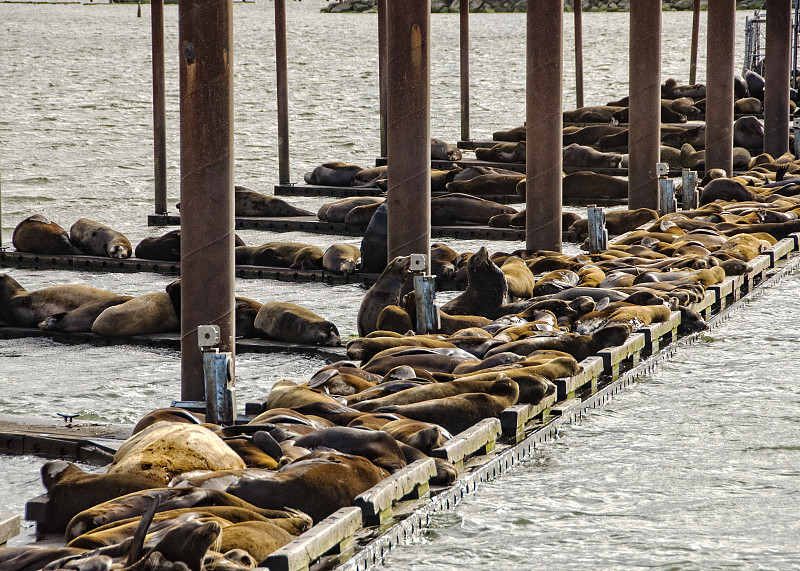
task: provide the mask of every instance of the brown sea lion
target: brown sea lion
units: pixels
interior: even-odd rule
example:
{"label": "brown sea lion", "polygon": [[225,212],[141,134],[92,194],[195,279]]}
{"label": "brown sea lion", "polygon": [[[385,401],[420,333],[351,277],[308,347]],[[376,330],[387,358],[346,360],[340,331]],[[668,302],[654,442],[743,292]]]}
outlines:
{"label": "brown sea lion", "polygon": [[181,422],[191,424],[200,424],[205,421],[205,415],[199,415],[177,407],[168,407],[154,410],[148,413],[139,420],[132,430],[132,435],[134,435],[151,425],[161,421],[174,422]]}
{"label": "brown sea lion", "polygon": [[97,316],[92,325],[91,331],[100,335],[121,337],[125,336],[144,335],[180,331],[180,323],[170,296],[164,292],[155,292],[136,297],[121,304],[107,308]]}
{"label": "brown sea lion", "polygon": [[144,238],[135,248],[135,257],[149,260],[170,261],[180,262],[180,230],[176,229],[168,232],[161,236]]}
{"label": "brown sea lion", "polygon": [[[275,383],[268,394],[265,405],[268,413],[271,409],[296,408],[309,404],[317,402],[330,403],[336,403],[337,401],[317,390],[313,390],[305,386],[298,385],[289,380],[280,380]],[[269,422],[261,418],[261,423]]]}
{"label": "brown sea lion", "polygon": [[587,146],[582,146],[576,143],[571,144],[563,147],[563,165],[573,167],[615,168],[618,168],[622,160],[622,156],[617,153],[604,153]]}
{"label": "brown sea lion", "polygon": [[251,521],[237,523],[222,529],[219,551],[225,553],[235,549],[245,550],[255,561],[259,565],[263,563],[269,555],[294,539],[288,532],[269,521]]}
{"label": "brown sea lion", "polygon": [[733,127],[733,138],[735,147],[743,147],[747,149],[763,149],[764,137],[764,127],[760,120],[752,116],[744,116],[735,121]]}
{"label": "brown sea lion", "polygon": [[254,326],[257,334],[266,338],[293,343],[316,345],[337,346],[341,344],[339,333],[335,325],[309,310],[299,305],[287,302],[270,302],[262,305],[254,321]]}
{"label": "brown sea lion", "polygon": [[700,206],[704,206],[717,200],[742,202],[747,201],[754,200],[754,196],[752,192],[745,187],[741,182],[730,178],[717,178],[709,182],[702,190],[700,197]]}
{"label": "brown sea lion", "polygon": [[352,505],[355,497],[373,486],[386,477],[388,473],[363,457],[337,452],[318,450],[279,469],[272,479],[243,479],[229,488],[228,492],[233,495],[262,508],[297,509],[311,516],[314,522],[320,521],[340,508]]}
{"label": "brown sea lion", "polygon": [[74,284],[66,285],[51,286],[32,291],[28,291],[9,275],[5,273],[0,275],[0,317],[11,326],[20,327],[36,327],[49,316],[68,312],[90,302],[119,297],[115,293],[87,286]]}
{"label": "brown sea lion", "polygon": [[511,256],[504,261],[500,267],[505,275],[508,286],[508,293],[515,298],[530,298],[533,294],[533,288],[536,281],[534,276],[524,261],[519,256]]}
{"label": "brown sea lion", "polygon": [[309,244],[289,242],[270,242],[257,246],[240,246],[235,248],[235,261],[237,265],[253,265],[271,267],[279,267],[308,270],[320,270],[323,266],[323,258],[324,254],[321,248]]}
{"label": "brown sea lion", "polygon": [[493,348],[487,352],[485,359],[500,352],[508,351],[523,355],[527,355],[538,350],[549,349],[562,351],[571,355],[579,362],[596,353],[602,349],[621,345],[628,337],[630,330],[626,325],[611,325],[595,331],[592,335],[583,335],[565,334],[552,337],[531,337],[510,342]]}
{"label": "brown sea lion", "polygon": [[597,144],[602,137],[618,133],[627,129],[623,127],[608,125],[591,125],[579,129],[569,134],[565,132],[563,136],[563,147],[575,143],[580,145],[591,146]]}
{"label": "brown sea lion", "polygon": [[358,207],[369,205],[380,205],[385,199],[378,197],[360,197],[349,197],[337,200],[333,202],[323,204],[319,209],[317,213],[318,218],[323,221],[343,223],[349,212]]}
{"label": "brown sea lion", "polygon": [[[610,175],[585,171],[579,171],[565,176],[562,182],[562,193],[564,198],[576,199],[607,198],[627,198],[628,186],[627,181]],[[518,194],[520,190],[518,186]]]}
{"label": "brown sea lion", "polygon": [[526,136],[527,127],[524,125],[503,131],[495,131],[492,136],[493,140],[497,141],[516,142],[525,140]]}
{"label": "brown sea lion", "polygon": [[404,347],[451,348],[454,348],[454,345],[442,339],[430,336],[414,335],[416,336],[388,337],[364,337],[353,339],[347,343],[347,358],[356,361],[368,362],[375,355],[389,348]]}
{"label": "brown sea lion", "polygon": [[392,260],[385,268],[376,282],[371,287],[362,300],[357,317],[358,334],[362,337],[377,329],[377,320],[381,312],[387,305],[399,305],[403,285],[410,274],[410,258],[406,256],[400,256]]}
{"label": "brown sea lion", "polygon": [[466,180],[455,180],[447,184],[446,188],[449,193],[461,193],[480,196],[490,194],[494,195],[501,194],[515,194],[517,184],[526,176],[522,174],[485,174]]}
{"label": "brown sea lion", "polygon": [[21,221],[16,227],[12,235],[12,244],[18,251],[39,254],[80,255],[85,253],[71,241],[69,235],[64,228],[53,222],[41,214],[34,214]]}
{"label": "brown sea lion", "polygon": [[98,222],[85,218],[80,218],[70,227],[70,240],[87,254],[97,256],[105,256],[113,258],[127,258],[131,256],[133,249],[128,239],[122,234]]}
{"label": "brown sea lion", "polygon": [[445,195],[431,198],[431,224],[435,226],[462,225],[486,225],[491,217],[503,213],[513,214],[517,212],[513,207],[503,205],[477,197],[459,193],[450,193]]}
{"label": "brown sea lion", "polygon": [[293,206],[282,199],[262,194],[248,188],[241,186],[235,186],[234,198],[235,206],[235,216],[240,217],[275,217],[308,216],[313,215],[312,212]]}
{"label": "brown sea lion", "polygon": [[442,306],[441,310],[450,315],[475,315],[493,319],[497,310],[504,302],[509,288],[503,271],[491,261],[485,247],[481,247],[478,251],[469,258],[467,265],[468,284],[466,290],[454,299]]}
{"label": "brown sea lion", "polygon": [[762,102],[758,98],[752,97],[744,97],[746,98],[737,99],[734,103],[734,113],[739,114],[757,114],[761,112],[762,108]]}
{"label": "brown sea lion", "polygon": [[129,438],[116,452],[112,463],[108,470],[108,474],[140,475],[162,483],[165,487],[176,475],[199,469],[245,469],[245,463],[212,431],[202,426],[192,424],[167,422],[162,421],[151,425]]}
{"label": "brown sea lion", "polygon": [[312,171],[305,173],[304,179],[307,184],[313,185],[336,186],[350,186],[358,173],[363,169],[358,166],[336,161],[323,164],[314,168]]}
{"label": "brown sea lion", "polygon": [[563,122],[590,123],[608,123],[613,115],[615,113],[625,108],[618,106],[588,106],[582,107],[575,110],[563,112]]}
{"label": "brown sea lion", "polygon": [[377,202],[354,207],[347,213],[343,221],[346,225],[366,228],[369,224],[373,215],[383,203],[381,202]]}
{"label": "brown sea lion", "polygon": [[526,142],[523,140],[518,142],[501,142],[496,144],[489,148],[479,147],[475,149],[475,154],[477,159],[482,161],[506,163],[524,163],[526,159]]}
{"label": "brown sea lion", "polygon": [[[650,221],[658,218],[658,214],[655,210],[644,208],[633,210],[610,210],[605,212],[606,224],[606,228],[611,235],[619,235],[629,232]],[[573,224],[570,228],[570,232],[575,232],[580,234],[584,234],[588,232],[588,220],[582,219]]]}
{"label": "brown sea lion", "polygon": [[365,457],[377,466],[391,473],[405,467],[406,461],[394,437],[386,432],[372,429],[343,426],[338,426],[319,430],[296,439],[294,444],[311,450],[325,448],[336,450],[343,453]]}
{"label": "brown sea lion", "polygon": [[431,138],[431,160],[457,161],[462,158],[461,150],[455,145],[450,144],[438,138]]}
{"label": "brown sea lion", "polygon": [[373,412],[391,412],[400,414],[408,418],[440,425],[454,435],[459,433],[471,427],[484,418],[498,417],[503,410],[516,403],[519,395],[519,388],[517,383],[506,377],[502,377],[492,384],[488,392],[482,393],[467,393],[410,404],[382,406]]}
{"label": "brown sea lion", "polygon": [[427,423],[409,419],[393,420],[383,425],[380,430],[388,433],[397,440],[415,448],[428,455],[432,450],[441,446],[452,437],[450,434],[437,424]]}
{"label": "brown sea lion", "polygon": [[388,166],[386,165],[376,167],[362,170],[357,173],[351,182],[351,186],[356,187],[380,188],[382,190],[386,190]]}
{"label": "brown sea lion", "polygon": [[59,460],[47,462],[41,468],[42,482],[48,492],[49,498],[47,519],[37,524],[40,532],[44,533],[63,532],[71,519],[80,512],[100,503],[137,491],[161,487],[161,483],[148,477],[135,474],[122,475],[94,474],[87,473],[69,462]]}
{"label": "brown sea lion", "polygon": [[322,262],[323,269],[337,275],[350,274],[356,272],[360,266],[361,254],[360,250],[357,246],[348,244],[334,244],[327,248],[323,255]]}
{"label": "brown sea lion", "polygon": [[98,300],[84,304],[68,312],[51,315],[38,324],[39,329],[50,331],[77,332],[89,332],[95,320],[106,308],[121,304],[132,299],[132,296],[118,296]]}

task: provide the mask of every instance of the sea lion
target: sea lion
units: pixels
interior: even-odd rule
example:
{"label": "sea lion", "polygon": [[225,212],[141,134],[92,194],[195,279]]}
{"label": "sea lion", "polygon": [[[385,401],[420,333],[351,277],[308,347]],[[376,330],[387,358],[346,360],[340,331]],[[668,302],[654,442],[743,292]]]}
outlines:
{"label": "sea lion", "polygon": [[388,211],[385,201],[373,214],[363,236],[360,248],[362,255],[362,271],[369,273],[380,273],[387,267],[387,242],[388,232],[387,228],[388,218]]}
{"label": "sea lion", "polygon": [[462,151],[455,145],[449,144],[441,139],[435,138],[431,138],[431,160],[456,161],[462,159]]}
{"label": "sea lion", "polygon": [[492,135],[492,139],[496,141],[513,142],[524,141],[526,138],[527,127],[523,125],[504,131],[495,131]]}
{"label": "sea lion", "polygon": [[426,348],[396,347],[387,349],[378,353],[361,366],[366,371],[380,375],[385,375],[400,365],[410,366],[416,370],[422,370],[431,373],[439,372],[444,373],[451,373],[459,363],[474,359],[473,355],[456,347]]}
{"label": "sea lion", "polygon": [[[274,409],[294,409],[305,405],[319,402],[326,403],[338,403],[334,399],[318,390],[313,390],[304,385],[298,385],[289,380],[282,380],[276,382],[271,389],[267,397],[265,404],[266,410],[265,414],[270,412]],[[272,421],[262,419],[259,414],[260,423],[267,423]]]}
{"label": "sea lion", "polygon": [[504,261],[500,267],[505,275],[508,286],[508,293],[515,298],[528,298],[532,296],[533,289],[536,279],[524,261],[519,256],[511,256]]}
{"label": "sea lion", "polygon": [[327,248],[323,256],[322,263],[323,269],[337,275],[350,274],[355,272],[360,268],[361,254],[360,250],[357,246],[348,244],[334,244]]}
{"label": "sea lion", "polygon": [[170,296],[165,292],[155,292],[136,297],[121,304],[107,308],[97,316],[90,331],[101,335],[119,337],[174,332],[180,331],[180,324]]}
{"label": "sea lion", "polygon": [[431,225],[437,226],[458,225],[487,225],[490,218],[498,214],[513,214],[517,212],[515,208],[477,197],[459,193],[450,193],[445,195],[431,198]]}
{"label": "sea lion", "polygon": [[617,106],[585,106],[572,111],[563,111],[563,121],[566,123],[572,122],[579,123],[608,123],[615,112],[621,111],[625,107]]}
{"label": "sea lion", "polygon": [[297,509],[311,516],[314,522],[318,522],[342,507],[351,506],[356,496],[375,485],[387,476],[387,472],[363,457],[330,451],[317,450],[279,469],[273,478],[265,479],[243,479],[229,487],[228,492],[233,495],[262,508]]}
{"label": "sea lion", "polygon": [[573,143],[564,147],[562,151],[563,155],[563,166],[568,167],[618,168],[623,157],[617,153],[604,153],[587,146],[582,146],[576,143]]}
{"label": "sea lion", "polygon": [[485,174],[466,180],[454,180],[446,185],[447,191],[451,193],[462,193],[472,195],[479,195],[515,194],[517,184],[526,177],[525,175],[517,173],[518,174]]}
{"label": "sea lion", "polygon": [[197,415],[181,408],[173,407],[167,407],[151,411],[141,418],[134,427],[131,434],[134,435],[151,425],[161,421],[174,422],[181,422],[191,424],[201,424],[205,419],[205,415]]}
{"label": "sea lion", "polygon": [[680,149],[684,143],[689,143],[696,149],[705,149],[705,124],[697,127],[685,129],[678,131],[672,131],[661,134],[661,144]]}
{"label": "sea lion", "polygon": [[519,388],[517,383],[508,378],[503,376],[493,383],[488,391],[484,393],[467,393],[410,404],[398,405],[389,405],[378,408],[373,412],[390,412],[400,414],[408,418],[439,425],[454,435],[458,434],[471,427],[484,418],[498,417],[503,410],[516,403],[519,395]]}
{"label": "sea lion", "polygon": [[323,221],[342,223],[345,222],[346,217],[351,210],[358,207],[368,205],[378,205],[384,202],[385,198],[375,197],[348,197],[328,203],[324,203],[319,209],[316,216]]}
{"label": "sea lion", "polygon": [[752,116],[744,116],[735,121],[733,127],[734,147],[743,147],[747,149],[755,149],[759,150],[763,149],[764,137],[764,127],[760,120]]}
{"label": "sea lion", "polygon": [[274,197],[265,195],[243,186],[235,186],[234,198],[235,208],[235,216],[240,217],[275,217],[308,216],[313,215],[312,212],[293,206],[281,199]]}
{"label": "sea lion", "polygon": [[288,532],[269,521],[251,521],[237,523],[222,529],[219,551],[226,554],[232,550],[239,549],[246,551],[255,561],[257,565],[263,564],[269,555],[294,539]]}
{"label": "sea lion", "polygon": [[71,242],[69,235],[64,228],[53,222],[41,214],[34,214],[21,221],[16,227],[12,235],[12,243],[17,251],[38,254],[83,255],[84,253],[80,248]]}
{"label": "sea lion", "polygon": [[[606,224],[606,228],[611,235],[620,235],[635,229],[651,220],[658,219],[658,214],[655,210],[644,208],[633,210],[611,210],[605,212]],[[570,226],[569,231],[580,234],[584,234],[588,232],[588,220],[582,219]]]}
{"label": "sea lion", "polygon": [[302,306],[287,302],[270,302],[262,305],[255,319],[254,325],[257,334],[266,338],[293,343],[316,345],[337,346],[341,343],[338,330],[334,324]]}
{"label": "sea lion", "polygon": [[477,315],[492,319],[495,317],[495,313],[504,302],[508,291],[508,285],[503,271],[489,259],[488,251],[483,247],[469,258],[467,265],[468,284],[466,290],[458,296],[440,308],[446,313],[453,315]]}
{"label": "sea lion", "polygon": [[610,325],[596,331],[590,335],[565,334],[552,337],[531,337],[510,342],[493,348],[488,351],[485,358],[504,352],[512,352],[522,355],[527,355],[538,350],[556,350],[570,354],[579,362],[605,348],[618,346],[624,343],[631,331],[627,325],[621,324],[619,325]]}
{"label": "sea lion", "polygon": [[37,524],[39,531],[43,533],[63,532],[69,522],[76,514],[100,503],[137,491],[161,487],[161,482],[145,476],[136,474],[116,475],[86,473],[77,466],[69,462],[60,460],[46,462],[41,469],[42,482],[47,490],[50,499],[47,519]]}
{"label": "sea lion", "polygon": [[398,441],[413,447],[428,455],[433,449],[441,447],[444,443],[452,437],[447,431],[437,424],[421,422],[409,419],[400,419],[390,421],[383,425],[380,430],[386,432]]}
{"label": "sea lion", "polygon": [[737,99],[734,104],[734,112],[737,114],[757,114],[761,112],[762,108],[762,102],[758,98],[752,97],[747,97],[745,98]]}
{"label": "sea lion", "polygon": [[307,184],[313,185],[336,186],[351,186],[356,175],[363,169],[355,165],[350,165],[339,161],[326,163],[316,167],[312,171],[305,174],[304,179]]}
{"label": "sea lion", "polygon": [[246,467],[242,460],[222,439],[209,429],[199,425],[161,421],[148,426],[125,441],[117,451],[107,474],[130,475],[140,475],[162,483],[165,487],[176,475],[200,469],[211,470],[221,470],[242,469]]}
{"label": "sea lion", "polygon": [[747,189],[741,182],[730,178],[717,178],[709,182],[702,190],[700,197],[700,207],[709,204],[716,200],[744,202],[754,200],[755,198],[752,192]]}
{"label": "sea lion", "polygon": [[239,246],[235,248],[235,265],[253,265],[269,267],[280,267],[307,270],[322,270],[323,251],[319,247],[308,244],[291,242],[269,242],[258,246]]}
{"label": "sea lion", "polygon": [[131,256],[133,249],[130,242],[123,234],[95,221],[85,218],[80,218],[70,227],[70,240],[89,255],[100,256],[105,256],[113,258],[127,258]]}
{"label": "sea lion", "polygon": [[[567,174],[562,180],[562,193],[564,198],[577,199],[606,198],[627,198],[628,184],[626,180],[609,175],[584,171]],[[518,186],[518,195],[520,190]]]}
{"label": "sea lion", "polygon": [[680,158],[681,166],[689,169],[703,171],[705,170],[705,150],[696,151],[690,144],[686,143],[680,148]]}
{"label": "sea lion", "polygon": [[404,335],[399,337],[361,337],[348,341],[346,348],[348,359],[365,363],[381,352],[387,349],[399,347],[452,348],[456,347],[451,343],[441,338],[420,335],[408,336]]}
{"label": "sea lion", "polygon": [[50,331],[75,332],[89,332],[95,320],[106,308],[121,304],[132,299],[132,296],[117,296],[102,299],[87,303],[67,312],[51,315],[38,324],[39,329]]}
{"label": "sea lion", "polygon": [[509,142],[501,142],[496,144],[489,148],[479,147],[475,149],[475,154],[477,159],[482,161],[506,163],[524,163],[526,159],[526,142],[523,140],[515,143]]}
{"label": "sea lion", "polygon": [[563,136],[563,147],[575,143],[580,145],[591,146],[597,144],[602,137],[615,134],[620,132],[626,130],[624,127],[608,125],[591,125],[579,129],[569,134],[565,132]]}
{"label": "sea lion", "polygon": [[387,186],[388,166],[386,165],[376,167],[367,169],[363,169],[356,174],[351,183],[351,186],[355,187],[370,188],[378,188],[385,191]]}
{"label": "sea lion", "polygon": [[379,278],[371,287],[362,300],[357,317],[358,334],[362,337],[377,329],[377,320],[380,313],[387,305],[399,305],[403,285],[410,274],[410,256],[399,256],[383,269]]}
{"label": "sea lion", "polygon": [[747,85],[747,91],[750,97],[756,98],[763,101],[764,97],[765,78],[754,71],[746,69],[742,76]]}
{"label": "sea lion", "polygon": [[144,238],[135,248],[135,257],[144,259],[164,261],[169,261],[180,262],[180,230],[176,229],[168,232],[161,236]]}
{"label": "sea lion", "polygon": [[90,302],[118,297],[116,293],[87,286],[75,284],[51,286],[32,291],[28,291],[9,275],[5,273],[0,275],[0,318],[10,325],[17,327],[36,327],[49,316],[68,312]]}
{"label": "sea lion", "polygon": [[377,466],[391,473],[405,467],[406,461],[394,437],[386,432],[372,429],[341,426],[337,426],[316,431],[296,439],[294,444],[311,450],[322,448],[328,448],[344,453],[365,457]]}

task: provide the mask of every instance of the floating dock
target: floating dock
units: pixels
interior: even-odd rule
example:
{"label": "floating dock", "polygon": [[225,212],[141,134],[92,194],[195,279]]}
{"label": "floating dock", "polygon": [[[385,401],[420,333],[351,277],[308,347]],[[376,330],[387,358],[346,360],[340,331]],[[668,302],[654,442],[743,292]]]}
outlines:
{"label": "floating dock", "polygon": [[[414,462],[357,497],[353,506],[342,508],[270,556],[262,569],[298,571],[319,565],[347,570],[363,570],[379,563],[388,550],[411,537],[428,524],[432,515],[455,506],[461,498],[474,491],[480,483],[491,480],[528,458],[537,446],[554,438],[561,426],[580,418],[590,409],[600,406],[639,377],[652,371],[658,362],[673,352],[678,345],[696,342],[701,334],[697,333],[679,339],[680,312],[675,311],[667,321],[643,327],[631,334],[623,345],[603,350],[581,362],[581,371],[576,376],[556,380],[557,392],[536,405],[518,404],[503,411],[499,418],[488,418],[455,436],[440,448],[432,451],[431,456],[446,459],[457,468],[458,476],[455,484],[445,487],[432,486],[429,481],[435,473],[432,458]],[[749,263],[747,274],[727,277],[722,283],[709,287],[703,300],[690,306],[708,318],[710,328],[722,321],[741,299],[777,281],[800,267],[800,232],[780,241]],[[103,444],[92,448],[92,441],[43,435],[37,452],[34,439],[27,444],[15,434],[7,434],[7,439],[16,449],[15,453],[32,453],[53,457],[55,450],[61,456],[76,460],[86,449],[93,450],[92,462],[103,464],[113,448]],[[43,495],[28,502],[26,518],[46,524],[48,497]],[[263,410],[263,403],[246,403],[246,411],[251,417]]]}
{"label": "floating dock", "polygon": [[[266,230],[276,232],[284,232],[297,231],[319,234],[354,236],[362,236],[366,227],[348,225],[343,223],[324,222],[313,216],[301,216],[299,217],[271,218],[259,217],[237,217],[235,226],[237,230],[245,229]],[[431,238],[482,239],[500,241],[525,241],[525,230],[517,228],[497,228],[480,225],[459,225],[455,226],[431,226]],[[148,215],[148,226],[180,226],[180,215],[165,215]],[[562,241],[576,243],[582,240],[581,236],[565,231],[562,235]]]}

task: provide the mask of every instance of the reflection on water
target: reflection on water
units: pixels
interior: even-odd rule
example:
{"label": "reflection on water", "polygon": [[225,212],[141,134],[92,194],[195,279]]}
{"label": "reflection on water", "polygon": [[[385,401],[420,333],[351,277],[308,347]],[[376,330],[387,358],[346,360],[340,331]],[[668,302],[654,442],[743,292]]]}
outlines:
{"label": "reflection on water", "polygon": [[[574,426],[563,429],[560,440],[542,447],[531,461],[466,499],[455,512],[438,516],[414,546],[391,553],[389,567],[408,569],[487,569],[656,567],[682,569],[733,567],[798,567],[798,401],[795,315],[775,308],[791,307],[800,287],[795,277],[771,291],[697,345],[682,349],[671,362]],[[93,218],[125,232],[133,243],[166,230],[145,226],[153,207],[149,7],[136,19],[136,6],[0,5],[0,143],[4,243],[20,219],[39,211],[67,228],[79,217]],[[291,178],[296,181],[317,164],[335,159],[370,167],[379,152],[376,15],[320,15],[321,0],[287,3],[289,55]],[[84,414],[93,421],[131,424],[145,412],[179,397],[179,356],[171,350],[63,345],[47,340],[0,340],[0,383],[9,388],[0,398],[0,415],[53,418],[57,412]],[[234,5],[235,182],[268,193],[278,179],[273,26],[270,2]],[[471,136],[481,139],[524,122],[524,14],[476,14],[471,16]],[[603,104],[627,93],[628,14],[584,14],[586,104]],[[454,143],[460,135],[458,84],[458,15],[432,15],[431,134]],[[306,305],[336,323],[344,337],[355,333],[355,316],[364,291],[361,287],[237,280],[237,293],[261,301],[290,301]],[[275,380],[307,378],[323,362],[301,356],[237,355],[237,391],[241,402],[264,397]],[[31,290],[58,283],[83,283],[130,295],[161,290],[172,278],[154,274],[114,274],[13,270],[11,275]],[[166,5],[168,193],[171,211],[178,199],[177,5]],[[4,509],[22,514],[25,500],[40,493],[39,459],[0,457],[4,478],[0,498]],[[663,14],[662,76],[687,80],[691,16],[687,12]],[[339,241],[358,244],[357,238],[241,231],[247,244],[277,240],[304,241],[323,246]],[[568,48],[564,58],[564,107],[574,107],[573,57]],[[698,77],[704,78],[705,17],[702,13]],[[458,251],[477,249],[480,241],[442,240]],[[316,212],[324,199],[300,198],[288,200]],[[572,17],[565,15],[565,46],[572,44]],[[490,249],[511,251],[522,245],[503,241]],[[738,14],[739,32],[746,13]]]}

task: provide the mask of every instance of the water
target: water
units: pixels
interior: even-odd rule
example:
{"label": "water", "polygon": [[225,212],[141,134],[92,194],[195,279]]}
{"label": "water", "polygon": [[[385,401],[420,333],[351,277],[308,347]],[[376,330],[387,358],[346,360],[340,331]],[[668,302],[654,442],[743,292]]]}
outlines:
{"label": "water", "polygon": [[[796,278],[787,280],[694,346],[682,349],[676,358],[578,424],[564,429],[559,440],[541,448],[531,462],[483,488],[454,511],[435,518],[433,526],[415,545],[392,552],[387,562],[391,568],[525,569],[538,567],[797,568],[798,428],[794,413],[798,402],[793,312],[773,309],[791,307],[800,287]],[[83,215],[125,232],[133,243],[166,230],[146,227],[146,216],[153,212],[152,126],[148,5],[137,20],[135,6],[47,6],[0,4],[0,157],[3,241],[7,244],[16,223],[37,211],[67,227]],[[320,163],[335,159],[370,166],[379,149],[375,15],[320,15],[321,0],[287,3],[292,181]],[[0,340],[1,418],[53,420],[57,412],[81,413],[80,422],[131,424],[145,412],[179,397],[179,355],[161,348],[65,346],[48,340]],[[272,3],[235,4],[235,182],[268,193],[277,180],[277,144]],[[471,15],[471,124],[475,139],[521,124],[524,117],[524,14]],[[584,14],[586,104],[603,104],[627,92],[627,14]],[[433,15],[432,19],[431,134],[454,143],[460,136],[458,88],[458,15]],[[355,334],[355,316],[363,291],[360,287],[237,280],[237,293],[262,301],[291,301],[308,306],[336,323],[343,335]],[[306,379],[323,362],[302,356],[237,355],[237,390],[243,402],[263,397],[277,379]],[[160,290],[171,279],[157,274],[11,271],[29,289],[60,283],[84,283],[131,295]],[[177,6],[166,5],[168,198],[171,212],[178,197]],[[0,503],[4,510],[23,514],[25,501],[42,492],[39,475],[40,459],[0,457],[4,475]],[[690,14],[664,13],[662,76],[687,80]],[[355,238],[241,231],[247,244],[286,239],[326,246],[335,242],[359,243]],[[574,108],[573,55],[565,53],[565,108]],[[705,12],[702,16],[698,77],[704,78]],[[298,197],[289,201],[315,211],[324,200]],[[476,248],[476,241],[446,240],[457,251]],[[565,14],[565,44],[572,44],[572,18]],[[509,250],[521,245],[506,242],[491,244],[491,250]],[[739,13],[737,39],[741,41],[745,13]]]}

